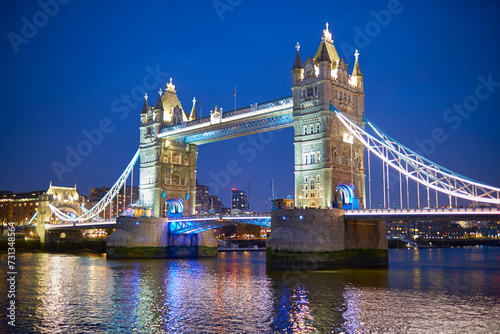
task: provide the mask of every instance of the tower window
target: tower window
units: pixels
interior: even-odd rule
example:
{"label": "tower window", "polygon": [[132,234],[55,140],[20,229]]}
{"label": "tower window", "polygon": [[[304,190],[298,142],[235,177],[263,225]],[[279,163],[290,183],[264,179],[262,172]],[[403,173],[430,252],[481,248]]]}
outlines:
{"label": "tower window", "polygon": [[180,164],[180,153],[176,152],[174,154],[173,152],[172,159],[172,163],[176,164]]}
{"label": "tower window", "polygon": [[313,95],[313,89],[312,87],[308,87],[307,90],[307,97],[312,97]]}

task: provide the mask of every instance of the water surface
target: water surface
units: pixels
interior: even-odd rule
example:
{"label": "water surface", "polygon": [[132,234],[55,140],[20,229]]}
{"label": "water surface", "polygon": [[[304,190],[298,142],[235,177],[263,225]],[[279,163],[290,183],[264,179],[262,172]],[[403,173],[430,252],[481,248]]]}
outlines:
{"label": "water surface", "polygon": [[[104,255],[86,254],[74,255],[47,253],[22,253],[16,255],[17,267],[16,326],[14,332],[8,324],[3,310],[0,332],[27,333],[485,333],[500,333],[500,247],[474,247],[468,248],[389,250],[390,264],[388,269],[350,269],[316,272],[266,271],[264,252],[219,253],[218,259],[160,260],[108,260]],[[0,291],[7,291],[5,269],[1,275]],[[6,310],[8,300],[5,296],[0,299],[0,309]],[[0,259],[6,269],[7,257],[3,253]]]}

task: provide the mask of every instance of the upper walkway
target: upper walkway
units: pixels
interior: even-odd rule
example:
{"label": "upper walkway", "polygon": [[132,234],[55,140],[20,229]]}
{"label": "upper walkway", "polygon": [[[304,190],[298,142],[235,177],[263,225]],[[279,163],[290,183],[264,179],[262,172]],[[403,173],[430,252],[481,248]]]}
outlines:
{"label": "upper walkway", "polygon": [[255,103],[248,107],[242,108],[227,112],[221,112],[219,117],[216,118],[211,116],[162,128],[157,136],[160,138],[165,138],[169,140],[175,140],[184,139],[184,143],[190,143],[199,145],[231,138],[257,133],[293,126],[293,109],[292,96],[287,97],[259,104]]}

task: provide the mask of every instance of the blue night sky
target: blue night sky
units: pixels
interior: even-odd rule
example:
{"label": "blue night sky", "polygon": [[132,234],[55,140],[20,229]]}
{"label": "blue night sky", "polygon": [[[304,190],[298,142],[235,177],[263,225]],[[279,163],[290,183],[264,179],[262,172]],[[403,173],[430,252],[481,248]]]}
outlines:
{"label": "blue night sky", "polygon": [[[302,60],[314,55],[321,41],[322,31],[328,21],[339,55],[347,61],[352,72],[354,48],[359,50],[359,60],[365,79],[365,109],[367,117],[389,134],[407,146],[424,153],[430,159],[461,174],[493,186],[500,186],[500,137],[498,129],[500,122],[500,10],[495,1],[435,1],[427,0],[375,1],[253,1],[245,0],[193,1],[67,1],[57,7],[49,6],[50,16],[45,15],[38,1],[8,1],[0,2],[2,75],[0,95],[2,109],[0,190],[24,191],[48,189],[50,180],[57,185],[72,186],[76,183],[80,193],[88,196],[91,187],[112,186],[137,149],[139,142],[139,118],[145,86],[152,102],[156,103],[159,89],[172,77],[184,110],[190,110],[193,96],[203,101],[203,117],[216,105],[227,110],[233,110],[233,90],[237,84],[237,107],[291,95],[291,70],[295,55],[295,43],[299,41]],[[225,205],[229,205],[232,186],[246,191],[251,177],[251,209],[262,211],[270,194],[270,182],[274,177],[279,198],[293,193],[293,130],[289,129],[262,135],[255,154],[240,155],[237,149],[247,137],[199,146],[198,177],[201,184],[218,184],[212,176],[225,170],[228,161],[235,160],[242,166],[240,173],[215,189]],[[59,178],[53,170],[54,161],[65,165],[67,147],[74,149],[85,137],[84,132],[97,128],[108,119],[112,127],[82,160]],[[443,129],[446,139],[430,148],[430,138],[437,127]],[[465,103],[470,111],[454,112],[453,105]],[[373,196],[375,202],[383,197],[379,190]]]}

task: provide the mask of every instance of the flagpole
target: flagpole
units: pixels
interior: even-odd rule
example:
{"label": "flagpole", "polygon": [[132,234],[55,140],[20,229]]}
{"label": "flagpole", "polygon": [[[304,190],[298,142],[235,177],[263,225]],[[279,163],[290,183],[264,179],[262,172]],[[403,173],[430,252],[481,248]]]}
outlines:
{"label": "flagpole", "polygon": [[200,115],[199,117],[201,120],[202,116],[202,95],[200,98]]}
{"label": "flagpole", "polygon": [[236,86],[235,84],[234,97],[234,110],[236,110]]}

